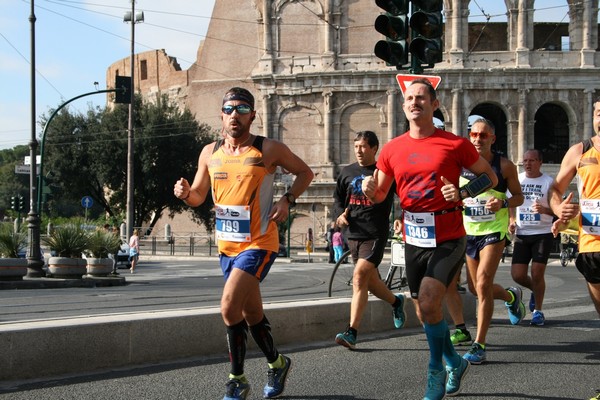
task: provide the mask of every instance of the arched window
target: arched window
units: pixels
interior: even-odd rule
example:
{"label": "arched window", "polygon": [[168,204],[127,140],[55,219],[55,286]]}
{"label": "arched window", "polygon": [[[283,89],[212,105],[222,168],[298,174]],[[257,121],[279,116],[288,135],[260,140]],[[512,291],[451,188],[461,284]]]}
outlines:
{"label": "arched window", "polygon": [[472,111],[468,119],[468,127],[470,131],[471,124],[478,118],[482,117],[491,121],[495,125],[496,141],[492,148],[506,157],[508,157],[507,144],[507,125],[506,123],[507,119],[505,114],[501,108],[494,104],[488,103],[482,103],[475,107]]}
{"label": "arched window", "polygon": [[550,103],[546,103],[539,108],[535,115],[534,134],[534,148],[541,150],[544,155],[544,162],[559,164],[569,147],[569,122],[567,114],[561,106]]}

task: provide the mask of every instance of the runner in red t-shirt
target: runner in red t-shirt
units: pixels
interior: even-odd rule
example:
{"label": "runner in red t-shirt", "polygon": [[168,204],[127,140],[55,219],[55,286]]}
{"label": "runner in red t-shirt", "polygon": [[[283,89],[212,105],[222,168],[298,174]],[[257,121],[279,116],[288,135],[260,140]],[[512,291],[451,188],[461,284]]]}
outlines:
{"label": "runner in red t-shirt", "polygon": [[[417,309],[417,313],[424,327],[430,349],[427,391],[424,398],[429,400],[441,399],[446,395],[456,395],[460,389],[460,384],[470,364],[457,354],[451,342],[449,328],[443,317],[442,304],[447,288],[462,265],[465,252],[466,241],[462,218],[462,198],[466,198],[466,193],[477,194],[473,187],[458,189],[460,170],[466,168],[492,182],[483,187],[496,186],[497,178],[488,162],[479,156],[474,146],[466,139],[436,128],[433,123],[433,114],[439,105],[434,88],[427,79],[417,79],[406,89],[403,109],[410,126],[409,131],[387,143],[382,149],[373,177],[367,177],[363,182],[363,192],[375,203],[382,201],[395,181],[403,212],[405,251],[409,288]],[[447,363],[444,369],[443,359]]]}

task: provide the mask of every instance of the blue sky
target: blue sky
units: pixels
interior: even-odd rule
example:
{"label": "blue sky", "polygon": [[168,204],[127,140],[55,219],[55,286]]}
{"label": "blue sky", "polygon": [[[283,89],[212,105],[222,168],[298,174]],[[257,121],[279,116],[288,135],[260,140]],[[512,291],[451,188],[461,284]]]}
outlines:
{"label": "blue sky", "polygon": [[[106,89],[106,70],[109,65],[130,55],[130,25],[123,22],[124,12],[131,9],[131,0],[35,0],[36,64],[36,112],[38,116],[76,96],[97,90],[93,82],[99,82],[98,89]],[[28,144],[31,135],[30,124],[31,117],[30,74],[30,0],[0,0],[0,149]],[[207,30],[215,0],[137,0],[135,6],[137,11],[144,11],[145,23],[136,24],[136,53],[154,49],[165,49],[170,56],[176,57],[182,68],[186,69],[195,61],[197,49]],[[504,2],[499,0],[472,0],[470,4],[470,21],[484,21],[488,15],[491,22],[506,22]],[[537,2],[535,21],[568,22],[566,0],[546,0]],[[106,96],[98,94],[77,100],[69,105],[69,109],[85,111],[90,104],[104,106]],[[36,138],[42,130],[37,126]]]}
{"label": "blue sky", "polygon": [[[94,82],[99,82],[98,89],[106,89],[106,71],[108,66],[116,61],[129,56],[131,49],[131,24],[123,22],[124,12],[131,9],[131,0],[35,0],[36,66],[36,112],[38,116],[72,98],[84,93],[95,91]],[[17,0],[0,0],[0,149],[11,148],[17,145],[27,145],[31,136],[31,87],[30,83],[31,27],[29,20],[31,9],[31,1]],[[176,57],[181,67],[186,70],[195,60],[199,44],[206,33],[215,0],[138,0],[135,4],[136,11],[144,11],[145,22],[135,25],[135,53],[155,49],[165,49],[170,56]],[[85,111],[90,104],[104,106],[105,94],[97,94],[77,100],[70,104],[68,108]],[[37,138],[42,129],[37,127]]]}

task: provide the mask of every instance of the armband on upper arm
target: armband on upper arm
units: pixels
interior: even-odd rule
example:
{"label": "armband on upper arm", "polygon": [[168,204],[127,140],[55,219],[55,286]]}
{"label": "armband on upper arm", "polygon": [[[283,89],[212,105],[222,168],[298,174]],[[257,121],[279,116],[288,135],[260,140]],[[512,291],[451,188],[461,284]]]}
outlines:
{"label": "armband on upper arm", "polygon": [[462,198],[466,194],[468,195],[465,197],[475,197],[491,187],[493,183],[487,174],[483,173],[463,186],[459,190]]}

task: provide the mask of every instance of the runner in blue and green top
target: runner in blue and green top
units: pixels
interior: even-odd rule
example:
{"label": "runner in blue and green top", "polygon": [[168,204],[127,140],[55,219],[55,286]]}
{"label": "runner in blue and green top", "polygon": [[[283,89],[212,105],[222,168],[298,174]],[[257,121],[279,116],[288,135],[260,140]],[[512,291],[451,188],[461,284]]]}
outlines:
{"label": "runner in blue and green top", "polygon": [[[480,155],[490,163],[498,178],[498,183],[495,187],[484,192],[474,198],[468,198],[463,201],[464,206],[463,217],[467,237],[466,258],[469,275],[478,300],[477,323],[477,332],[475,340],[464,358],[475,364],[479,364],[486,359],[485,345],[487,332],[493,315],[494,299],[504,300],[508,310],[511,323],[518,324],[525,315],[525,309],[521,300],[522,294],[521,289],[513,287],[506,289],[494,283],[494,278],[507,241],[509,220],[508,208],[519,206],[524,202],[515,164],[506,158],[492,151],[492,145],[496,139],[493,123],[485,119],[478,119],[471,126],[470,139]],[[467,171],[461,175],[461,187],[473,178],[471,172]],[[511,197],[507,198],[507,191],[511,192]]]}

